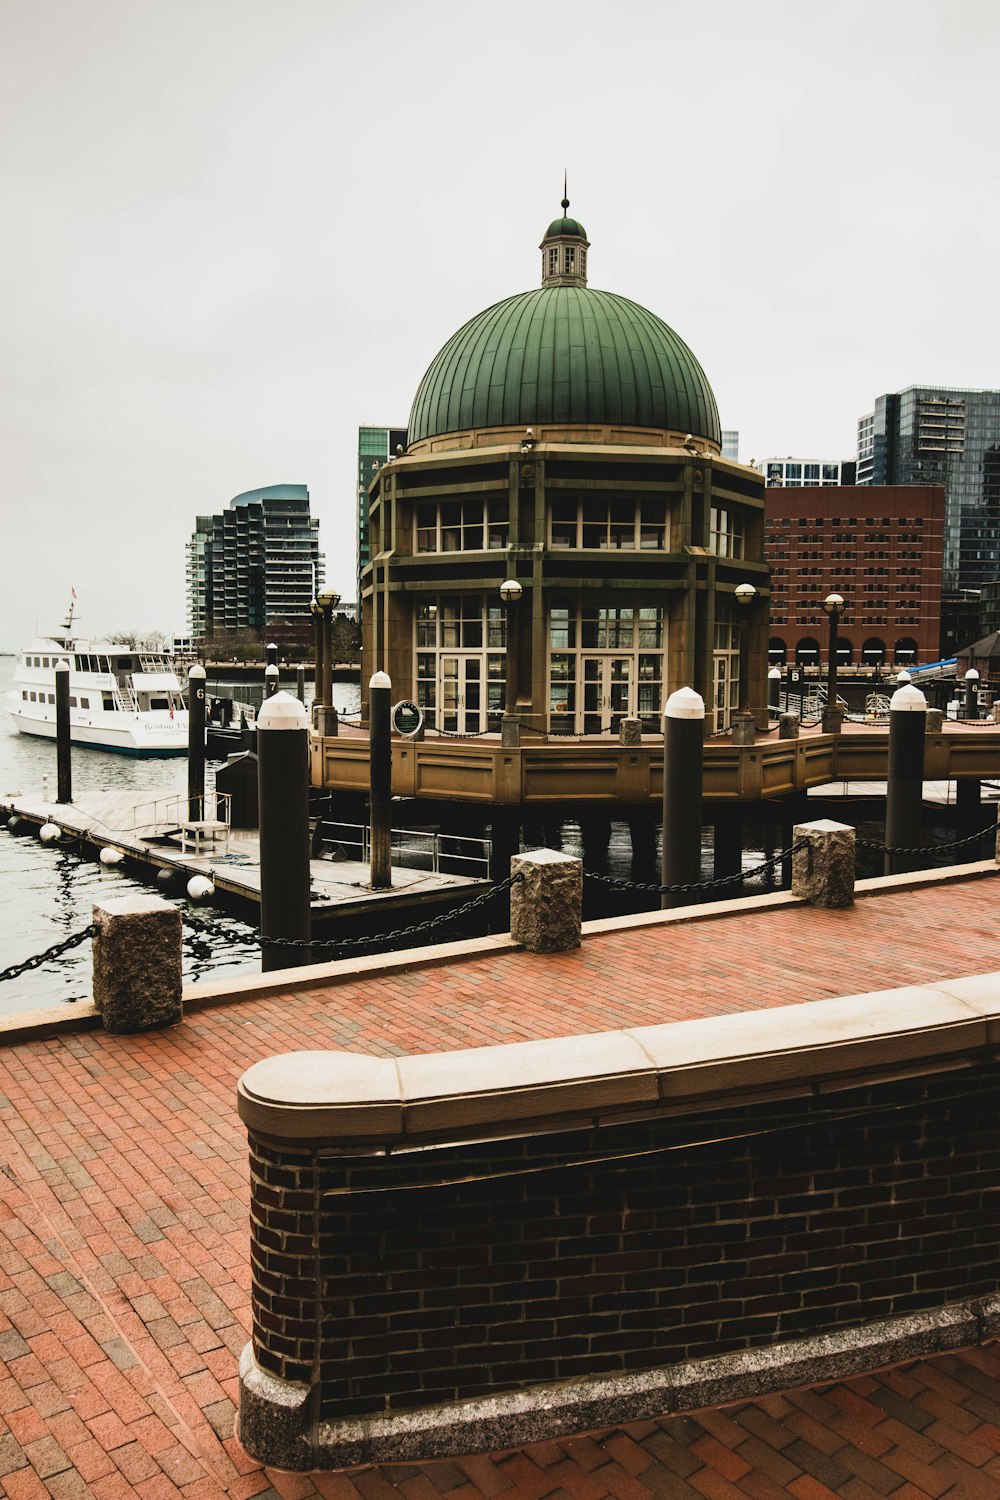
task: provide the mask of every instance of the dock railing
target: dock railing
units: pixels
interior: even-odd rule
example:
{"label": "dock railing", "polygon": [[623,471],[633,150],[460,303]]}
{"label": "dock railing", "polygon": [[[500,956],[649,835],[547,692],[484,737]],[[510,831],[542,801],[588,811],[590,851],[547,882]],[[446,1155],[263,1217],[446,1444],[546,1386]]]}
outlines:
{"label": "dock railing", "polygon": [[[392,863],[400,867],[423,868],[435,873],[475,875],[489,878],[492,844],[490,839],[455,835],[427,830],[393,829],[391,833]],[[336,858],[336,851],[341,849],[346,857],[366,864],[370,858],[370,831],[368,825],[321,820],[322,847],[326,856]]]}
{"label": "dock railing", "polygon": [[222,825],[227,831],[231,825],[231,794],[212,791],[196,796],[174,794],[133,808],[133,831],[137,836],[149,838],[180,831],[184,825],[195,823]]}

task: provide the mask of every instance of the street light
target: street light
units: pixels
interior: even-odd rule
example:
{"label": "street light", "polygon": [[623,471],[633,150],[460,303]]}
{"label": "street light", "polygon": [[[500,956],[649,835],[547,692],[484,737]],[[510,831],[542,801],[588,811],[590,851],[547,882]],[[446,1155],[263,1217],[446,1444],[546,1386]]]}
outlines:
{"label": "street light", "polygon": [[980,675],[977,669],[971,668],[965,673],[966,695],[966,720],[978,720],[979,716],[978,699],[978,684],[980,680]]}
{"label": "street light", "polygon": [[742,583],[735,588],[736,601],[742,607],[739,613],[739,671],[738,694],[738,713],[746,713],[748,703],[749,671],[749,607],[753,602],[758,591],[751,583]]}
{"label": "street light", "polygon": [[332,703],[332,619],[333,613],[340,601],[341,595],[336,590],[323,590],[317,592],[315,603],[318,608],[320,628],[320,649],[317,656],[317,676],[315,693],[317,702],[326,705]]}
{"label": "street light", "polygon": [[824,601],[822,606],[829,617],[830,623],[827,687],[827,709],[835,709],[837,705],[837,660],[838,626],[845,602],[843,597],[837,593],[830,593]]}
{"label": "street light", "polygon": [[499,590],[501,602],[504,607],[506,650],[503,714],[505,718],[512,713],[516,705],[517,692],[516,673],[517,657],[515,635],[515,614],[511,608],[521,599],[523,591],[522,586],[517,579],[509,578],[501,583]]}

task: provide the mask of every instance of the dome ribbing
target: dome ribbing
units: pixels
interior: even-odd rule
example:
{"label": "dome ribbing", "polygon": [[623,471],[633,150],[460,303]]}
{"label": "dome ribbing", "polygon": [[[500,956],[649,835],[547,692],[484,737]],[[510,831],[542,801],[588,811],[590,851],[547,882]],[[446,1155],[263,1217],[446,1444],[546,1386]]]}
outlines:
{"label": "dome ribbing", "polygon": [[716,400],[701,365],[683,340],[655,314],[622,296],[577,285],[553,285],[513,295],[476,315],[450,338],[428,368],[415,397],[409,420],[409,442],[471,429],[543,424],[613,424],[690,433],[719,445],[721,432]]}

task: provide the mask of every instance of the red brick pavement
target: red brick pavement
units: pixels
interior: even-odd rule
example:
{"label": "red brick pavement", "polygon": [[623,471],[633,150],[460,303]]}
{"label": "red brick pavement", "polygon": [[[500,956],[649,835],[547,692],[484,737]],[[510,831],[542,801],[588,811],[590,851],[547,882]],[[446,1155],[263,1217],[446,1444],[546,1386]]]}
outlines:
{"label": "red brick pavement", "polygon": [[124,1038],[89,1031],[6,1046],[0,1053],[0,1482],[3,1495],[204,1500],[246,1496],[423,1496],[599,1497],[794,1497],[798,1500],[1000,1496],[1000,1356],[996,1348],[953,1355],[839,1386],[467,1460],[304,1478],[264,1470],[243,1453],[233,1436],[238,1354],[247,1338],[249,1286],[245,1136],[235,1110],[235,1084],[246,1065],[274,1052],[328,1046],[382,1054],[482,1044],[710,1014],[1000,968],[1000,933],[992,917],[998,887],[988,880],[877,897],[839,914],[777,907],[710,922],[647,928],[588,939],[580,953],[543,958],[517,953],[200,1011],[172,1030]]}

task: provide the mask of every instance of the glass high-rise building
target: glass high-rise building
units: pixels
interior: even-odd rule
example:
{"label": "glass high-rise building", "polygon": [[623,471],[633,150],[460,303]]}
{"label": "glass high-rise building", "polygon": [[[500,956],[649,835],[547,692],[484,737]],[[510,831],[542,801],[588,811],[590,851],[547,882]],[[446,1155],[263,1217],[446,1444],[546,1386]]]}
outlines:
{"label": "glass high-rise building", "polygon": [[396,456],[397,448],[407,449],[407,431],[405,427],[379,427],[362,425],[358,430],[357,529],[357,594],[359,617],[361,605],[361,574],[370,561],[369,518],[369,488],[384,463],[391,457]]}
{"label": "glass high-rise building", "polygon": [[310,603],[323,577],[323,556],[319,548],[318,519],[311,517],[308,486],[298,484],[278,484],[236,495],[220,515],[199,516],[187,549],[188,616],[191,635],[201,639],[218,631],[248,628],[262,631],[268,622],[278,619],[310,618]]}
{"label": "glass high-rise building", "polygon": [[943,582],[945,593],[980,589],[985,582],[1000,577],[1000,391],[914,386],[878,397],[873,411],[858,420],[858,484],[941,484],[945,491]]}

